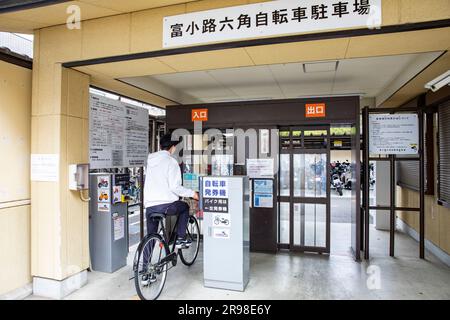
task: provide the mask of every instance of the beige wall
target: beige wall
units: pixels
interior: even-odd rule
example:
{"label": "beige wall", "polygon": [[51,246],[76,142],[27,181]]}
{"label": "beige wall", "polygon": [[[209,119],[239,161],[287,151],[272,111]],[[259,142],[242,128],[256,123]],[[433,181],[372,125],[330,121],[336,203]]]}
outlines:
{"label": "beige wall", "polygon": [[0,61],[0,148],[1,152],[0,161],[0,295],[21,287],[31,282],[30,209],[30,184],[29,167],[31,136],[31,70]]}
{"label": "beige wall", "polygon": [[32,120],[32,153],[39,154],[58,154],[60,158],[59,182],[32,182],[31,194],[33,203],[32,208],[32,275],[51,279],[62,280],[89,267],[88,224],[88,204],[82,201],[78,193],[69,191],[68,184],[68,165],[73,164],[79,164],[88,163],[88,140],[89,126],[88,117],[89,95],[89,76],[73,70],[62,68],[60,64],[55,64],[50,73],[54,77],[50,78],[45,73],[49,71],[45,69],[35,69],[33,74],[35,81],[33,89],[34,93]]}
{"label": "beige wall", "polygon": [[[438,148],[436,142],[434,147],[435,157],[435,192],[435,196],[426,196],[425,201],[425,238],[440,248],[448,254],[450,254],[450,210],[437,204],[437,170]],[[405,188],[397,187],[397,202],[399,206],[410,207],[419,207],[419,193]],[[397,216],[416,231],[419,232],[419,213],[401,212]],[[435,117],[434,124],[434,135],[436,138],[437,130],[437,120]]]}
{"label": "beige wall", "polygon": [[[450,210],[442,206],[437,205],[437,199],[433,196],[426,196],[425,205],[425,238],[430,241],[448,254],[450,254]],[[419,196],[418,192],[413,191],[403,188],[398,187],[397,190],[398,205],[404,206],[419,207]],[[419,214],[417,213],[402,212],[398,214],[399,218],[416,231],[419,232]]]}
{"label": "beige wall", "polygon": [[0,295],[7,293],[31,283],[31,259],[30,236],[31,232],[30,219],[30,205],[10,208],[0,209]]}

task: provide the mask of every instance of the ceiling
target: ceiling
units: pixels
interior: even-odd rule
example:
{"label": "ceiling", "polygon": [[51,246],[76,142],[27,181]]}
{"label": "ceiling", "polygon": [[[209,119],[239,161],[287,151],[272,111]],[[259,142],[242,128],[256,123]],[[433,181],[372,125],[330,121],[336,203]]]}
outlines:
{"label": "ceiling", "polygon": [[207,103],[248,100],[286,99],[313,96],[359,95],[363,98],[374,98],[377,105],[381,104],[439,57],[443,52],[423,53],[335,60],[328,60],[320,62],[277,64],[176,73],[124,78],[120,80],[135,87],[148,91],[180,104]]}
{"label": "ceiling", "polygon": [[[256,46],[199,52],[194,52],[104,63],[98,64],[87,64],[73,68],[91,76],[91,84],[112,91],[116,91],[143,101],[163,107],[173,105],[180,101],[190,101],[194,98],[187,96],[178,88],[162,83],[156,76],[162,80],[169,74],[178,74],[180,78],[186,73],[224,69],[230,69],[276,65],[297,64],[301,62],[341,61],[391,57],[402,55],[406,57],[416,56],[415,63],[409,64],[384,90],[371,100],[370,106],[397,107],[426,92],[423,85],[450,69],[450,27],[398,33],[298,42]],[[431,63],[432,58],[442,52],[446,52]],[[360,68],[369,68],[372,64],[368,63]],[[366,71],[363,76],[372,77]],[[354,80],[355,88],[360,83]],[[131,86],[121,80],[130,81]],[[356,70],[355,76],[362,71]],[[344,69],[338,69],[337,75]]]}
{"label": "ceiling", "polygon": [[0,31],[28,33],[32,33],[34,29],[39,29],[50,26],[65,24],[67,20],[67,8],[72,5],[76,5],[80,8],[82,21],[110,16],[143,10],[180,4],[198,1],[196,0],[134,0],[130,1],[118,0],[79,0],[77,1],[62,1],[59,3],[48,5],[44,5],[24,10],[10,11],[10,9],[4,13],[0,9]]}

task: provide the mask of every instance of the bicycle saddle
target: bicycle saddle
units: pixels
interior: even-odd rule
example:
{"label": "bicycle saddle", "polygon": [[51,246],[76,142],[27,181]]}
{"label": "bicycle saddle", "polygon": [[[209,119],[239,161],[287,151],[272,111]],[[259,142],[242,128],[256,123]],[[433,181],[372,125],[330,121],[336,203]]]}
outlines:
{"label": "bicycle saddle", "polygon": [[166,215],[162,213],[152,213],[150,216],[151,219],[158,220],[165,219]]}

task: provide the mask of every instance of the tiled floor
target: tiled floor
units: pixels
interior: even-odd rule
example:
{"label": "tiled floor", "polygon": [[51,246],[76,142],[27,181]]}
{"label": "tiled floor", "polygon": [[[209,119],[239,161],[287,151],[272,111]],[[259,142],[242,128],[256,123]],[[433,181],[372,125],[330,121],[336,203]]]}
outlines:
{"label": "tiled floor", "polygon": [[[267,254],[251,254],[251,276],[249,284],[245,292],[233,292],[203,287],[203,262],[201,253],[194,267],[188,268],[180,264],[169,272],[167,281],[161,299],[293,299],[450,299],[450,268],[442,264],[431,254],[427,253],[427,260],[418,259],[418,243],[408,236],[398,232],[396,238],[397,258],[388,258],[388,241],[389,233],[371,229],[371,237],[372,259],[368,262],[358,263],[353,260],[348,249],[350,238],[346,236],[349,225],[343,224],[333,224],[332,254],[328,256],[324,255],[279,253],[275,255]],[[95,272],[89,273],[89,281],[87,285],[71,295],[66,299],[137,299],[133,281],[128,280],[131,276],[131,267],[127,266],[114,274],[106,274]],[[379,272],[379,288],[369,289],[367,285],[369,275],[367,273],[369,265],[372,269]],[[40,299],[32,296],[28,299]]]}

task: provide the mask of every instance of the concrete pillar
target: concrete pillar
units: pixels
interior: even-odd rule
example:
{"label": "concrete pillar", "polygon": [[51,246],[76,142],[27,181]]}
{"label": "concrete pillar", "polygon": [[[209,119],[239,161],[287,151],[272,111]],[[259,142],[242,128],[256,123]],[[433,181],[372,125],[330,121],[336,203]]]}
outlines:
{"label": "concrete pillar", "polygon": [[[89,101],[89,76],[73,70],[63,68],[60,63],[45,60],[45,55],[39,55],[43,50],[36,47],[33,74],[32,125],[32,154],[54,154],[59,156],[59,178],[57,182],[32,182],[31,187],[32,272],[34,294],[53,298],[60,299],[82,286],[87,280],[86,270],[89,266],[88,223],[88,205],[80,199],[79,194],[68,190],[68,164],[88,163]],[[39,33],[34,41],[39,47]]]}

